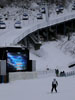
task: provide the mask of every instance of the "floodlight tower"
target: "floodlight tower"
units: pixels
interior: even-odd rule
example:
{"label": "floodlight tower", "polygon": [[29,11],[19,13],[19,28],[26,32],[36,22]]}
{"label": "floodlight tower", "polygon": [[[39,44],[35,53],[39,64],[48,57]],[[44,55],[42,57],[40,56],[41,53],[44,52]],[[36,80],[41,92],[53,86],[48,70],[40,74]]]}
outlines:
{"label": "floodlight tower", "polygon": [[[48,26],[49,23],[49,7],[48,9],[49,4],[47,0],[44,4],[45,5],[46,15],[45,14],[46,18],[46,22]],[[47,42],[49,39],[49,28],[46,29],[47,35]]]}

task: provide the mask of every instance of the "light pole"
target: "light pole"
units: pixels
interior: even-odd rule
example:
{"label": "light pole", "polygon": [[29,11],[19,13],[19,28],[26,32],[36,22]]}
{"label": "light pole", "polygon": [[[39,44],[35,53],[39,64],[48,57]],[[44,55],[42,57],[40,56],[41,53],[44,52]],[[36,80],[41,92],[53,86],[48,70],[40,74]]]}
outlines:
{"label": "light pole", "polygon": [[48,12],[48,4],[46,2],[45,6],[46,14],[46,21],[48,24],[49,19]]}

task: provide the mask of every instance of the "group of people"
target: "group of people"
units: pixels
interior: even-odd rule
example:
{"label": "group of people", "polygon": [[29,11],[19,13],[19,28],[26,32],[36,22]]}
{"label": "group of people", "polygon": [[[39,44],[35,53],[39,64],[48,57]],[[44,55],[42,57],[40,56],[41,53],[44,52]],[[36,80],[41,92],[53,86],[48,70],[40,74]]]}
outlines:
{"label": "group of people", "polygon": [[60,76],[66,76],[65,71],[58,72],[60,71],[57,69],[55,69],[55,72],[57,77]]}

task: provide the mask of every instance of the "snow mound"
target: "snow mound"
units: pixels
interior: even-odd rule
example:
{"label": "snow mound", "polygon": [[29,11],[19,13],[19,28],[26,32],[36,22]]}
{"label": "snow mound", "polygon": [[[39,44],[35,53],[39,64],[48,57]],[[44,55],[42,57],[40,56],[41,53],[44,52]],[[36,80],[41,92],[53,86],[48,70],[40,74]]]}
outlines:
{"label": "snow mound", "polygon": [[45,56],[46,53],[43,48],[38,49],[40,50],[31,50],[32,53],[38,57],[42,57]]}

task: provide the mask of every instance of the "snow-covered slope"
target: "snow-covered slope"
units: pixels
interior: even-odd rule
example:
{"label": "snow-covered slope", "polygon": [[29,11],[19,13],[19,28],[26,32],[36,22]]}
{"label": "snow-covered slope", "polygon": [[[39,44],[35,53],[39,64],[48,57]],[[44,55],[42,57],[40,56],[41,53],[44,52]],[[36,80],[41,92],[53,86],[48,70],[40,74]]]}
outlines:
{"label": "snow-covered slope", "polygon": [[51,83],[54,77],[45,78],[41,79],[29,80],[25,80],[17,81],[4,85],[6,84],[1,84],[0,87],[0,99],[3,100],[75,100],[75,77],[73,76],[74,77],[61,78],[57,78],[58,84],[59,84],[57,88],[58,92],[59,93],[54,93],[56,92],[52,93],[50,92],[51,90]]}
{"label": "snow-covered slope", "polygon": [[66,54],[62,51],[60,51],[62,50],[58,48],[59,41],[55,42],[47,42],[42,45],[40,49],[41,50],[33,51],[35,50],[31,50],[30,57],[31,59],[36,60],[36,69],[39,70],[46,70],[48,68],[53,69],[58,68],[59,70],[63,70],[67,71],[70,70],[68,67],[69,64],[74,61],[74,60],[75,59],[70,56]]}

